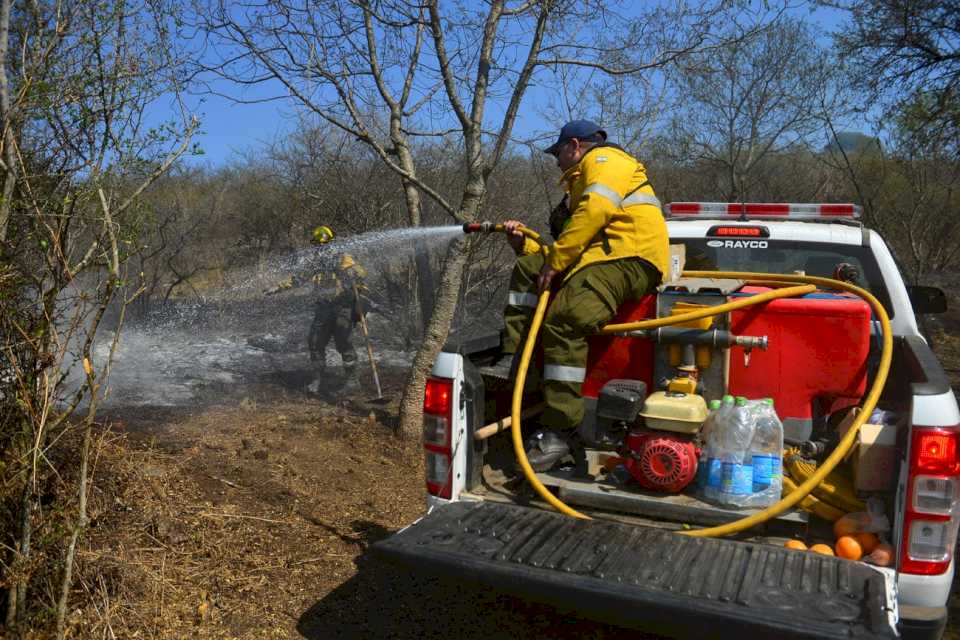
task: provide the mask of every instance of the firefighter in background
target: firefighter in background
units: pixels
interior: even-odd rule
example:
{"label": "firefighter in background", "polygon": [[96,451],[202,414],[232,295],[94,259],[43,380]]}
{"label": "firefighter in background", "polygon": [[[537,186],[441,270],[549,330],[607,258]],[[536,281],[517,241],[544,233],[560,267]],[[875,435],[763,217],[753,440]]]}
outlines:
{"label": "firefighter in background", "polygon": [[555,239],[545,259],[534,244],[517,230],[523,223],[512,219],[504,224],[512,235],[511,244],[519,255],[510,282],[501,347],[503,356],[516,362],[538,299],[538,294],[549,288],[555,292],[540,331],[544,363],[541,379],[546,407],[540,419],[540,427],[527,442],[527,456],[533,469],[544,472],[571,451],[571,441],[585,414],[581,392],[586,373],[588,338],[613,318],[622,301],[638,299],[655,289],[668,272],[669,250],[666,223],[642,164],[622,148],[606,141],[606,133],[592,121],[576,120],[564,125],[555,144],[544,151],[556,158],[565,195],[561,204],[551,213],[550,228]]}
{"label": "firefighter in background", "polygon": [[[353,387],[359,384],[357,373],[357,354],[352,341],[353,328],[369,308],[368,299],[369,290],[364,281],[367,275],[366,270],[347,252],[331,252],[321,257],[320,268],[309,280],[313,283],[317,297],[314,314],[308,335],[308,346],[311,360],[316,363],[317,377],[310,390],[317,391],[324,382],[326,371],[326,348],[331,338],[341,357],[347,386]],[[333,231],[327,226],[317,226],[312,233],[312,242],[316,245],[324,245],[334,239]],[[277,290],[290,288],[304,283],[306,279],[292,277],[279,286]]]}

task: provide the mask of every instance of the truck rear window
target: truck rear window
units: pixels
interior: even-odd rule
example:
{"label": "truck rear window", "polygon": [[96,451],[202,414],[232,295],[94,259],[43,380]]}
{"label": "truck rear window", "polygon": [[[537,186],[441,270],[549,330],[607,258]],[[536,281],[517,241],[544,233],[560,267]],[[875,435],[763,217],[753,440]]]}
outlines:
{"label": "truck rear window", "polygon": [[767,239],[672,238],[672,242],[682,242],[686,247],[685,270],[716,271],[739,271],[787,274],[802,271],[807,275],[831,278],[837,266],[843,263],[851,264],[859,273],[859,278],[853,283],[868,290],[875,295],[892,318],[893,312],[880,270],[869,247],[842,244],[805,242]]}

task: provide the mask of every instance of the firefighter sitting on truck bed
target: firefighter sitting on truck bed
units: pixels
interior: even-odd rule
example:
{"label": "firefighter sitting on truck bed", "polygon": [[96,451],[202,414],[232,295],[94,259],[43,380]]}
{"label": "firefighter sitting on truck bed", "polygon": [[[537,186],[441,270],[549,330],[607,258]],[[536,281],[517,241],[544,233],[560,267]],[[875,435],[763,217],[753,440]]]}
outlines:
{"label": "firefighter sitting on truck bed", "polygon": [[550,228],[555,240],[544,260],[533,241],[525,239],[517,230],[523,224],[513,219],[505,223],[518,256],[511,280],[502,341],[502,354],[516,361],[537,303],[537,294],[550,287],[555,293],[542,325],[541,337],[544,359],[542,386],[546,405],[538,429],[525,446],[533,470],[546,471],[570,452],[570,440],[583,418],[582,384],[585,379],[588,347],[586,339],[611,320],[622,302],[641,298],[656,287],[668,271],[669,251],[666,224],[643,165],[619,146],[606,141],[606,134],[597,124],[583,119],[564,124],[556,143],[544,151],[556,157],[558,166],[563,172],[560,182],[566,193],[562,204],[551,213]]}
{"label": "firefighter sitting on truck bed", "polygon": [[[368,289],[364,282],[367,272],[348,252],[326,252],[320,256],[320,267],[309,280],[313,282],[317,296],[314,314],[308,336],[308,346],[311,360],[315,362],[317,376],[310,386],[311,391],[317,392],[326,382],[326,347],[332,337],[342,360],[346,387],[356,387],[359,383],[357,376],[357,354],[352,341],[352,332],[360,317],[369,308]],[[313,230],[311,241],[317,245],[323,245],[333,239],[334,235],[330,227],[318,226]],[[293,276],[279,285],[274,291],[286,289],[304,284],[308,278]]]}

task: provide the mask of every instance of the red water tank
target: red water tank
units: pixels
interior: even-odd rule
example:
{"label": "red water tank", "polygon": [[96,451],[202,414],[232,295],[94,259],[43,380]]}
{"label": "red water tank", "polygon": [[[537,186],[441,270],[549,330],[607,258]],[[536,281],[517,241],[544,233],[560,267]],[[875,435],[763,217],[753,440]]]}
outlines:
{"label": "red water tank", "polygon": [[[648,389],[653,389],[654,343],[648,340],[642,339],[598,335],[588,338],[589,350],[588,354],[587,375],[582,388],[583,396],[597,397],[604,384],[609,380],[623,378],[642,380],[646,383]],[[622,304],[611,323],[623,323],[648,319],[656,317],[656,295],[648,295],[637,301],[628,301]]]}
{"label": "red water tank", "polygon": [[[819,403],[820,411],[827,414],[858,403],[865,391],[867,376],[867,358],[870,346],[870,306],[859,297],[841,294],[815,293],[803,297],[782,299],[730,313],[731,329],[736,335],[769,336],[769,348],[765,351],[754,349],[746,363],[741,349],[735,348],[730,352],[729,393],[753,398],[772,397],[778,414],[785,424],[785,434],[802,438],[808,436],[815,402]],[[761,287],[744,287],[739,295],[750,295],[769,290]]]}

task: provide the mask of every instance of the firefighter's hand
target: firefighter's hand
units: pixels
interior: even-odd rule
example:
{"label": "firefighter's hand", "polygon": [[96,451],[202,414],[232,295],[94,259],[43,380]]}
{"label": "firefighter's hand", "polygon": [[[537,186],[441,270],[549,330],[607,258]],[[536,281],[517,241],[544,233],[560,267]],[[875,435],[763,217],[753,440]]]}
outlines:
{"label": "firefighter's hand", "polygon": [[523,250],[525,239],[525,235],[519,230],[526,226],[520,221],[511,219],[506,221],[503,223],[506,233],[508,242],[513,250],[518,254]]}
{"label": "firefighter's hand", "polygon": [[553,279],[559,272],[545,264],[540,271],[538,278],[538,292],[542,293],[550,288]]}

